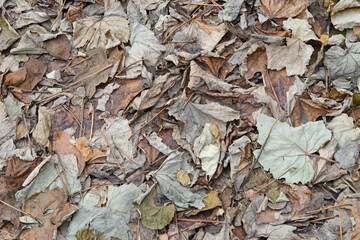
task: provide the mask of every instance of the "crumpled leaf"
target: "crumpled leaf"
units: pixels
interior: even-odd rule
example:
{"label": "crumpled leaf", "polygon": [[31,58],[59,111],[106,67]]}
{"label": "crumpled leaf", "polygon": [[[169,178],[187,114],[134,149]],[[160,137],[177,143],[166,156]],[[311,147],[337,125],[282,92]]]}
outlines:
{"label": "crumpled leaf", "polygon": [[161,229],[170,223],[173,218],[176,211],[175,205],[169,202],[167,198],[163,194],[160,189],[159,185],[155,185],[149,189],[144,195],[147,195],[140,201],[142,202],[133,204],[140,210],[141,214],[142,224],[146,227],[150,229]]}
{"label": "crumpled leaf", "polygon": [[33,23],[42,23],[47,21],[48,19],[49,21],[49,16],[47,12],[37,11],[31,11],[24,13],[20,14],[14,26],[15,30],[16,29],[22,28]]}
{"label": "crumpled leaf", "polygon": [[135,110],[141,111],[149,108],[155,105],[167,90],[171,88],[175,83],[178,78],[178,76],[174,75],[169,74],[171,73],[166,73],[166,74],[156,77],[153,83],[153,85],[150,89],[144,90],[142,91],[140,96],[134,99],[133,106]]}
{"label": "crumpled leaf", "polygon": [[229,156],[225,159],[224,163],[224,167],[226,167],[230,162],[230,177],[233,181],[234,180],[238,171],[238,168],[242,159],[242,155],[241,148],[247,147],[245,146],[252,142],[251,141],[247,136],[243,136],[240,138],[235,140],[228,148]]}
{"label": "crumpled leaf", "polygon": [[205,236],[204,236],[203,240],[228,240],[230,239],[230,235],[228,226],[225,224],[223,224],[223,226],[220,232],[216,233],[214,233],[206,232]]}
{"label": "crumpled leaf", "polygon": [[303,43],[300,39],[286,38],[287,42],[287,46],[283,46],[269,45],[266,46],[266,52],[268,60],[268,66],[267,64],[268,69],[282,70],[280,69],[285,68],[288,76],[295,75],[300,75],[304,74],[307,69],[306,67],[309,63],[311,55],[314,50],[312,46],[307,44]]}
{"label": "crumpled leaf", "polygon": [[184,187],[177,181],[176,176],[179,169],[182,169],[194,176],[193,183],[197,180],[198,173],[188,164],[189,157],[185,153],[176,151],[168,156],[159,168],[155,171],[148,173],[153,176],[158,184],[163,194],[176,205],[183,208],[188,208],[192,206],[199,209],[203,208],[205,206],[202,200],[206,195],[204,191],[200,191],[194,192],[188,187]]}
{"label": "crumpled leaf", "polygon": [[350,142],[346,142],[344,146],[338,151],[336,152],[334,156],[335,160],[339,162],[337,165],[340,168],[348,170],[351,173],[356,165],[359,155],[359,147],[358,143]]}
{"label": "crumpled leaf", "polygon": [[344,113],[334,118],[327,124],[327,128],[331,130],[333,132],[334,138],[338,143],[339,147],[341,148],[345,146],[346,142],[350,141],[355,142],[359,144],[360,142],[360,129],[355,126],[354,123],[353,118],[348,116]]}
{"label": "crumpled leaf", "polygon": [[54,189],[36,193],[27,199],[24,204],[24,211],[30,214],[43,224],[39,227],[36,226],[25,232],[21,239],[31,240],[30,239],[36,240],[44,239],[53,239],[57,232],[57,228],[74,213],[78,209],[67,201],[68,197],[67,196],[62,189],[54,188]]}
{"label": "crumpled leaf", "polygon": [[1,17],[0,20],[0,25],[1,29],[0,34],[0,51],[2,51],[6,49],[12,45],[15,41],[20,38],[19,34],[15,31],[7,21],[5,17]]}
{"label": "crumpled leaf", "polygon": [[333,6],[332,11],[331,21],[335,28],[341,31],[348,28],[352,28],[360,25],[360,15],[358,10],[360,6],[359,2],[355,0],[345,0],[347,1],[342,0],[342,1],[337,2],[335,6]]}
{"label": "crumpled leaf", "polygon": [[22,37],[19,43],[16,48],[13,48],[9,51],[14,54],[39,54],[48,53],[52,55],[61,59],[67,60],[70,56],[71,44],[69,40],[65,34],[59,34],[39,33],[35,32],[27,31]]}
{"label": "crumpled leaf", "polygon": [[[259,158],[259,162],[265,169],[270,171],[276,179],[283,178],[289,183],[296,183],[300,182],[304,184],[310,182],[313,178],[315,173],[313,168],[312,161],[308,155],[315,152],[327,141],[331,140],[331,132],[327,129],[322,121],[315,122],[310,122],[295,128],[290,127],[287,123],[277,122],[273,127],[263,152]],[[257,141],[262,145],[264,144],[266,137],[269,133],[271,127],[276,120],[275,119],[262,114],[260,114],[257,119],[257,126],[259,133],[259,137]],[[258,155],[260,150],[254,151],[254,155]]]}
{"label": "crumpled leaf", "polygon": [[245,0],[227,0],[223,10],[219,12],[218,16],[221,20],[226,21],[231,21],[235,20],[238,15],[240,11],[240,9],[244,1]]}
{"label": "crumpled leaf", "polygon": [[73,25],[74,29],[73,32],[73,36],[74,46],[77,48],[85,46],[88,41],[86,49],[102,48],[107,49],[112,48],[119,45],[123,42],[127,42],[129,39],[130,32],[127,20],[121,16],[113,15],[106,15],[104,16],[93,16],[82,19],[74,22]]}
{"label": "crumpled leaf", "polygon": [[200,135],[202,127],[205,126],[205,123],[215,123],[219,129],[221,139],[225,138],[226,127],[226,123],[240,118],[240,113],[226,106],[220,105],[219,103],[213,102],[206,104],[201,104],[190,102],[187,103],[184,109],[182,109],[185,103],[186,99],[181,99],[174,104],[168,107],[169,111],[169,115],[174,116],[178,120],[182,121],[185,125],[181,135],[187,139],[191,144],[196,137]]}
{"label": "crumpled leaf", "polygon": [[267,192],[267,196],[269,200],[273,203],[275,203],[289,201],[289,200],[284,193],[280,191],[275,188],[272,189]]}
{"label": "crumpled leaf", "polygon": [[200,136],[194,140],[194,152],[195,156],[201,160],[201,165],[202,169],[206,172],[207,179],[210,180],[216,171],[220,158],[220,150],[221,150],[219,130],[215,124],[206,123]]}
{"label": "crumpled leaf", "polygon": [[153,59],[148,59],[143,62],[148,65],[155,65],[158,60],[156,58],[160,57],[162,51],[166,51],[166,47],[160,44],[159,40],[155,37],[154,33],[145,26],[138,22],[139,21],[134,21],[131,25],[131,33],[130,38],[131,48],[127,52],[127,54],[125,62],[125,66],[129,66],[131,64],[144,58],[155,58]]}
{"label": "crumpled leaf", "polygon": [[352,77],[353,79],[357,79],[360,75],[360,69],[359,65],[360,59],[360,42],[352,43],[346,41],[345,44],[348,49],[344,49],[338,46],[332,46],[329,50],[325,52],[324,63],[325,67],[329,70],[329,75],[332,79],[336,79],[340,77],[344,78],[348,77]]}
{"label": "crumpled leaf", "polygon": [[291,31],[293,38],[297,38],[303,40],[301,41],[315,40],[319,40],[313,31],[312,32],[311,26],[306,19],[300,19],[294,18],[296,19],[290,18],[283,22],[283,27],[288,31],[292,30]]}
{"label": "crumpled leaf", "polygon": [[38,122],[32,134],[32,135],[35,140],[40,146],[44,148],[47,147],[51,150],[51,143],[49,139],[51,133],[52,127],[53,115],[54,117],[55,112],[51,109],[44,107],[40,106],[38,112]]}

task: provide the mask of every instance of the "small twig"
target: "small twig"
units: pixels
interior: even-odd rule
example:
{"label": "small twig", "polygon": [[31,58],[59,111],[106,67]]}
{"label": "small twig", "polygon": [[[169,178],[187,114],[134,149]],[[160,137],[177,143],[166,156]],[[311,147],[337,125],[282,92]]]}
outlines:
{"label": "small twig", "polygon": [[232,232],[231,227],[227,219],[226,212],[224,214],[225,216],[224,217],[226,221],[226,223],[230,233],[230,236],[231,240],[235,239],[233,237],[234,233]]}
{"label": "small twig", "polygon": [[54,152],[57,154],[57,155],[61,166],[64,173],[64,177],[67,188],[69,193],[71,194],[71,191],[69,183],[67,178],[65,169],[62,162],[61,156],[59,155],[57,151]]}
{"label": "small twig", "polygon": [[311,222],[315,222],[329,219],[336,217],[337,216],[328,216],[330,217],[325,217],[312,220],[308,221]]}
{"label": "small twig", "polygon": [[325,210],[338,207],[348,206],[351,204],[338,204],[340,205],[336,205],[323,208],[311,211],[305,212],[306,214],[310,214],[319,212]]}
{"label": "small twig", "polygon": [[[70,194],[69,190],[68,190],[66,185],[65,184],[64,180],[63,180],[59,169],[57,165],[55,165],[55,167],[58,173],[58,175],[62,183],[68,197],[70,197],[71,194]],[[65,172],[64,173],[65,175]]]}
{"label": "small twig", "polygon": [[341,176],[341,180],[345,182],[349,187],[351,189],[356,193],[358,193],[358,192],[347,180],[342,177]]}
{"label": "small twig", "polygon": [[196,41],[197,38],[195,36],[195,38],[191,40],[177,41],[170,41],[167,43],[191,43],[195,41]]}
{"label": "small twig", "polygon": [[23,211],[7,203],[2,200],[0,200],[0,202],[9,207],[19,212],[32,218],[37,220],[38,221],[37,219],[30,214]]}
{"label": "small twig", "polygon": [[80,79],[73,83],[67,86],[66,88],[69,88],[75,85],[76,85],[81,82],[88,79],[101,72],[113,66],[113,63],[110,64],[103,68],[91,74],[90,75]]}
{"label": "small twig", "polygon": [[68,109],[64,106],[61,106],[68,112],[69,112],[71,116],[72,116],[79,126],[81,125],[80,122],[74,114]]}
{"label": "small twig", "polygon": [[194,96],[195,92],[191,92],[193,93],[191,94],[183,105],[181,109],[182,110],[184,110],[186,106],[193,96]]}
{"label": "small twig", "polygon": [[325,73],[325,91],[328,92],[328,71],[326,68]]}
{"label": "small twig", "polygon": [[182,221],[195,222],[211,223],[215,223],[226,224],[226,222],[224,221],[206,220],[200,219],[184,219],[180,218],[182,219],[178,219],[178,221]]}
{"label": "small twig", "polygon": [[124,170],[116,157],[111,147],[109,142],[108,141],[108,140],[105,135],[101,130],[102,129],[99,129],[101,134],[102,134],[112,154],[115,160],[122,172],[123,172],[124,176],[126,176],[126,174]]}
{"label": "small twig", "polygon": [[22,115],[25,127],[26,127],[27,133],[28,143],[30,148],[32,147],[32,143],[30,135],[30,131],[27,125],[26,117],[24,112],[22,109]]}
{"label": "small twig", "polygon": [[[46,187],[47,190],[53,182],[59,177],[59,173]],[[61,174],[63,172],[63,168],[60,172]]]}
{"label": "small twig", "polygon": [[79,138],[83,136],[83,132],[84,116],[84,105],[85,105],[84,101],[84,97],[83,96],[81,103],[80,122]]}
{"label": "small twig", "polygon": [[163,107],[158,113],[154,115],[151,119],[138,129],[134,131],[130,137],[127,139],[130,139],[138,132],[146,126],[151,122],[167,108],[165,107]]}
{"label": "small twig", "polygon": [[67,67],[74,67],[86,61],[94,56],[96,54],[92,54],[94,55],[91,55],[74,64],[72,66],[71,64]]}
{"label": "small twig", "polygon": [[[185,4],[192,5],[207,6],[215,6],[213,4],[203,3],[197,3],[187,2],[182,3],[185,5]],[[220,7],[225,6],[223,5],[222,5],[216,4]]]}
{"label": "small twig", "polygon": [[173,29],[167,36],[163,41],[162,44],[165,44],[170,37],[171,36],[180,28],[186,24],[199,17],[201,15],[199,14],[196,15],[188,20],[184,22],[178,26]]}
{"label": "small twig", "polygon": [[335,163],[339,163],[340,162],[324,157],[323,157],[319,155],[311,154],[308,153],[305,155],[316,158],[320,158],[320,159]]}
{"label": "small twig", "polygon": [[64,1],[59,11],[57,16],[51,26],[50,29],[54,26],[61,14],[66,2],[66,0],[64,0]]}
{"label": "small twig", "polygon": [[254,162],[249,171],[245,177],[242,183],[241,184],[239,189],[242,189],[244,185],[245,185],[255,166],[257,164],[260,157],[262,153],[263,152],[270,135],[271,132],[273,128],[278,121],[280,119],[276,119],[276,121],[272,124],[271,128],[270,128],[263,145],[262,146],[258,155]]}
{"label": "small twig", "polygon": [[178,223],[177,213],[175,211],[175,222],[177,235],[177,239],[180,240],[179,230]]}
{"label": "small twig", "polygon": [[93,135],[94,124],[95,110],[94,101],[92,104],[92,111],[91,126],[89,139],[91,140]]}
{"label": "small twig", "polygon": [[131,161],[142,168],[144,170],[143,166],[140,164],[127,154],[119,147],[120,148],[116,147],[117,150],[121,152],[120,153],[130,160]]}
{"label": "small twig", "polygon": [[339,221],[340,231],[340,240],[342,240],[343,239],[342,226],[341,216],[339,208],[337,208],[339,217]]}

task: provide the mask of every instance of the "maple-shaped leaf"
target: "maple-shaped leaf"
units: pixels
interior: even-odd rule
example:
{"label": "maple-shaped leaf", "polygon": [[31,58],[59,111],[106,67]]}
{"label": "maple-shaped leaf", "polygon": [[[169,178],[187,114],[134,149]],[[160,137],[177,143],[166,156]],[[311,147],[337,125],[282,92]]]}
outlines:
{"label": "maple-shaped leaf", "polygon": [[[265,169],[270,171],[276,179],[283,178],[289,183],[298,183],[300,182],[304,184],[310,182],[314,176],[314,168],[310,156],[320,148],[323,144],[331,139],[331,133],[325,126],[324,121],[310,122],[295,128],[291,127],[287,123],[277,122],[275,124],[276,119],[260,114],[257,119],[257,126],[259,133],[259,137],[257,141],[262,145],[264,144],[269,133],[270,132],[269,138],[259,159],[259,162]],[[255,156],[258,156],[260,150],[254,151]]]}

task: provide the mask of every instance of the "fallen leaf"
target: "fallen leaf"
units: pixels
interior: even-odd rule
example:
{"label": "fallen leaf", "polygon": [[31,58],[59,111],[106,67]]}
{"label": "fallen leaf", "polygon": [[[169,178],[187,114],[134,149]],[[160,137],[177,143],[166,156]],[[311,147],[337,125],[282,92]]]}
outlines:
{"label": "fallen leaf", "polygon": [[310,189],[306,186],[301,186],[293,184],[289,184],[287,185],[291,188],[288,191],[288,196],[291,203],[291,209],[292,217],[296,216],[300,216],[303,215],[306,209],[310,203],[311,201],[311,193]]}
{"label": "fallen leaf", "polygon": [[162,229],[171,222],[172,218],[173,218],[176,211],[174,204],[170,203],[167,199],[161,192],[160,188],[156,185],[150,189],[146,194],[145,198],[139,203],[134,203],[141,213],[142,224],[146,227],[152,229]]}
{"label": "fallen leaf", "polygon": [[245,0],[228,0],[225,5],[224,9],[221,11],[220,11],[218,16],[221,20],[230,22],[236,19],[240,11],[240,9],[244,1]]}
{"label": "fallen leaf", "polygon": [[108,81],[109,75],[113,66],[113,64],[107,57],[106,53],[104,49],[97,48],[89,51],[87,53],[91,58],[83,63],[84,64],[79,65],[75,79],[71,86],[73,89],[73,86],[79,87],[80,86],[84,86],[86,90],[86,96],[90,98],[95,94],[97,86]]}
{"label": "fallen leaf", "polygon": [[235,67],[235,65],[231,66],[224,58],[206,57],[201,56],[201,57],[196,58],[196,61],[201,64],[198,65],[206,71],[223,80],[225,79],[227,75],[231,73]]}
{"label": "fallen leaf", "polygon": [[194,152],[195,156],[201,160],[201,165],[202,169],[206,172],[207,179],[210,180],[215,173],[219,163],[220,159],[220,149],[221,151],[220,142],[220,136],[218,127],[214,124],[206,123],[200,136],[194,140]]}
{"label": "fallen leaf", "polygon": [[332,12],[331,21],[334,27],[339,30],[342,31],[345,29],[360,25],[358,7],[359,9],[360,5],[357,1],[353,1],[349,0],[351,1],[340,1],[332,8]]}
{"label": "fallen leaf", "polygon": [[338,143],[339,147],[341,148],[349,141],[360,143],[360,129],[355,126],[352,117],[347,116],[347,114],[341,114],[341,115],[334,118],[327,124],[327,128],[331,130],[333,132],[334,138]]}
{"label": "fallen leaf", "polygon": [[176,119],[181,121],[185,124],[184,129],[182,132],[182,136],[186,138],[192,144],[196,137],[200,135],[201,130],[206,123],[215,123],[219,129],[221,139],[225,137],[226,123],[234,120],[239,118],[240,116],[238,112],[226,106],[223,106],[218,103],[213,102],[206,104],[199,104],[191,102],[191,101],[187,103],[184,109],[181,108],[184,106],[186,100],[181,99],[174,104],[168,107],[169,111],[169,115],[174,116]]}
{"label": "fallen leaf", "polygon": [[348,77],[352,77],[353,79],[357,79],[360,75],[360,69],[359,65],[360,59],[360,43],[351,43],[346,41],[345,43],[347,48],[348,49],[344,49],[338,46],[333,46],[325,52],[324,63],[325,67],[329,70],[329,75],[332,79],[336,79],[340,77],[344,78]]}
{"label": "fallen leaf", "polygon": [[40,192],[36,193],[27,199],[24,204],[24,211],[30,214],[40,221],[42,225],[39,227],[36,226],[25,232],[21,239],[47,240],[52,239],[56,236],[57,232],[57,228],[73,214],[78,209],[67,201],[68,197],[62,189],[56,188],[44,192]]}
{"label": "fallen leaf", "polygon": [[75,236],[77,240],[108,240],[102,232],[99,232],[94,229],[84,229],[82,230],[78,230],[80,231],[76,232]]}
{"label": "fallen leaf", "polygon": [[276,0],[260,0],[261,5],[260,6],[264,13],[266,17],[273,20],[285,18],[286,19],[290,17],[294,17],[299,15],[306,10],[306,2],[308,1],[296,0],[286,0],[282,1]]}
{"label": "fallen leaf", "polygon": [[176,175],[179,169],[185,170],[188,174],[192,174],[194,176],[193,183],[197,180],[198,173],[188,164],[189,157],[184,153],[176,151],[168,156],[161,166],[155,171],[148,173],[153,176],[158,184],[161,191],[164,195],[176,205],[183,208],[188,208],[191,206],[200,209],[205,206],[202,201],[206,194],[202,191],[192,191],[189,187],[185,187],[180,184],[176,179]]}
{"label": "fallen leaf", "polygon": [[79,170],[79,174],[81,174],[84,169],[86,164],[93,156],[92,149],[91,151],[90,145],[89,147],[90,142],[87,138],[83,137],[77,139],[75,145],[75,146],[80,153],[82,158],[78,159]]}
{"label": "fallen leaf", "polygon": [[346,143],[340,150],[336,152],[334,156],[335,160],[339,162],[337,165],[340,168],[348,170],[351,173],[356,165],[359,155],[359,147],[357,143],[351,142],[346,142]]}
{"label": "fallen leaf", "polygon": [[54,111],[45,107],[39,107],[38,114],[38,122],[32,134],[33,137],[38,144],[43,148],[47,147],[50,151],[52,148],[51,143],[49,139],[51,133],[52,127],[52,123],[53,117],[55,113]]}
{"label": "fallen leaf", "polygon": [[128,42],[130,33],[129,29],[128,22],[125,18],[115,15],[107,15],[103,17],[93,16],[89,17],[73,22],[73,36],[74,46],[77,48],[82,47],[86,45],[87,50],[91,49],[100,48],[108,49],[119,45],[123,42]]}
{"label": "fallen leaf", "polygon": [[29,61],[25,63],[25,67],[24,67],[16,72],[5,75],[4,83],[8,86],[15,86],[21,89],[28,90],[32,90],[42,79],[42,77],[45,73],[47,68],[45,64],[38,60],[32,57],[31,57]]}
{"label": "fallen leaf", "polygon": [[306,19],[300,19],[294,18],[296,19],[290,18],[283,22],[283,26],[286,30],[290,31],[291,29],[292,36],[293,38],[297,38],[302,40],[303,41],[315,40],[319,40],[313,31],[312,32],[311,26]]}
{"label": "fallen leaf", "polygon": [[6,141],[6,139],[14,135],[15,127],[13,123],[9,118],[6,109],[5,105],[1,100],[0,102],[0,144],[1,144]]}
{"label": "fallen leaf", "polygon": [[0,51],[2,51],[8,48],[9,47],[16,41],[20,38],[19,34],[15,31],[7,21],[5,17],[1,17],[0,20],[0,25],[1,29],[0,36]]}
{"label": "fallen leaf", "polygon": [[190,184],[191,183],[191,179],[189,175],[185,170],[181,169],[179,169],[179,170],[176,174],[176,178],[178,182],[180,182],[182,186],[186,186]]}
{"label": "fallen leaf", "polygon": [[[321,121],[307,123],[296,128],[292,128],[286,123],[278,122],[273,118],[260,114],[257,119],[257,126],[259,133],[259,137],[257,141],[262,145],[264,144],[266,137],[269,134],[271,126],[275,123],[262,153],[259,159],[259,162],[265,169],[270,171],[276,179],[283,178],[289,183],[296,183],[300,182],[304,184],[309,182],[313,179],[315,172],[309,155],[315,152],[327,141],[331,140],[331,132],[325,128],[325,124]],[[259,154],[259,150],[255,150],[253,155],[257,156]]]}
{"label": "fallen leaf", "polygon": [[266,46],[266,51],[268,62],[268,66],[267,64],[268,69],[279,70],[286,68],[286,72],[288,76],[297,75],[301,75],[305,73],[307,69],[306,66],[309,64],[310,58],[314,50],[312,46],[304,43],[298,39],[287,38],[287,46],[283,46],[269,45]]}

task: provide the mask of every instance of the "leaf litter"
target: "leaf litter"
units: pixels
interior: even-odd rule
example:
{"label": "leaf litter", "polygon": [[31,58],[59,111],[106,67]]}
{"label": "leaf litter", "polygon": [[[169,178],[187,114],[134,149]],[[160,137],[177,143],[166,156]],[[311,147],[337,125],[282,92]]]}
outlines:
{"label": "leaf litter", "polygon": [[0,239],[113,239],[335,239],[358,239],[360,235],[358,201],[360,188],[359,157],[360,132],[359,128],[360,26],[357,1],[298,1],[253,0],[201,1],[119,0],[93,1],[40,1],[9,0],[1,2],[2,14],[0,21]]}

